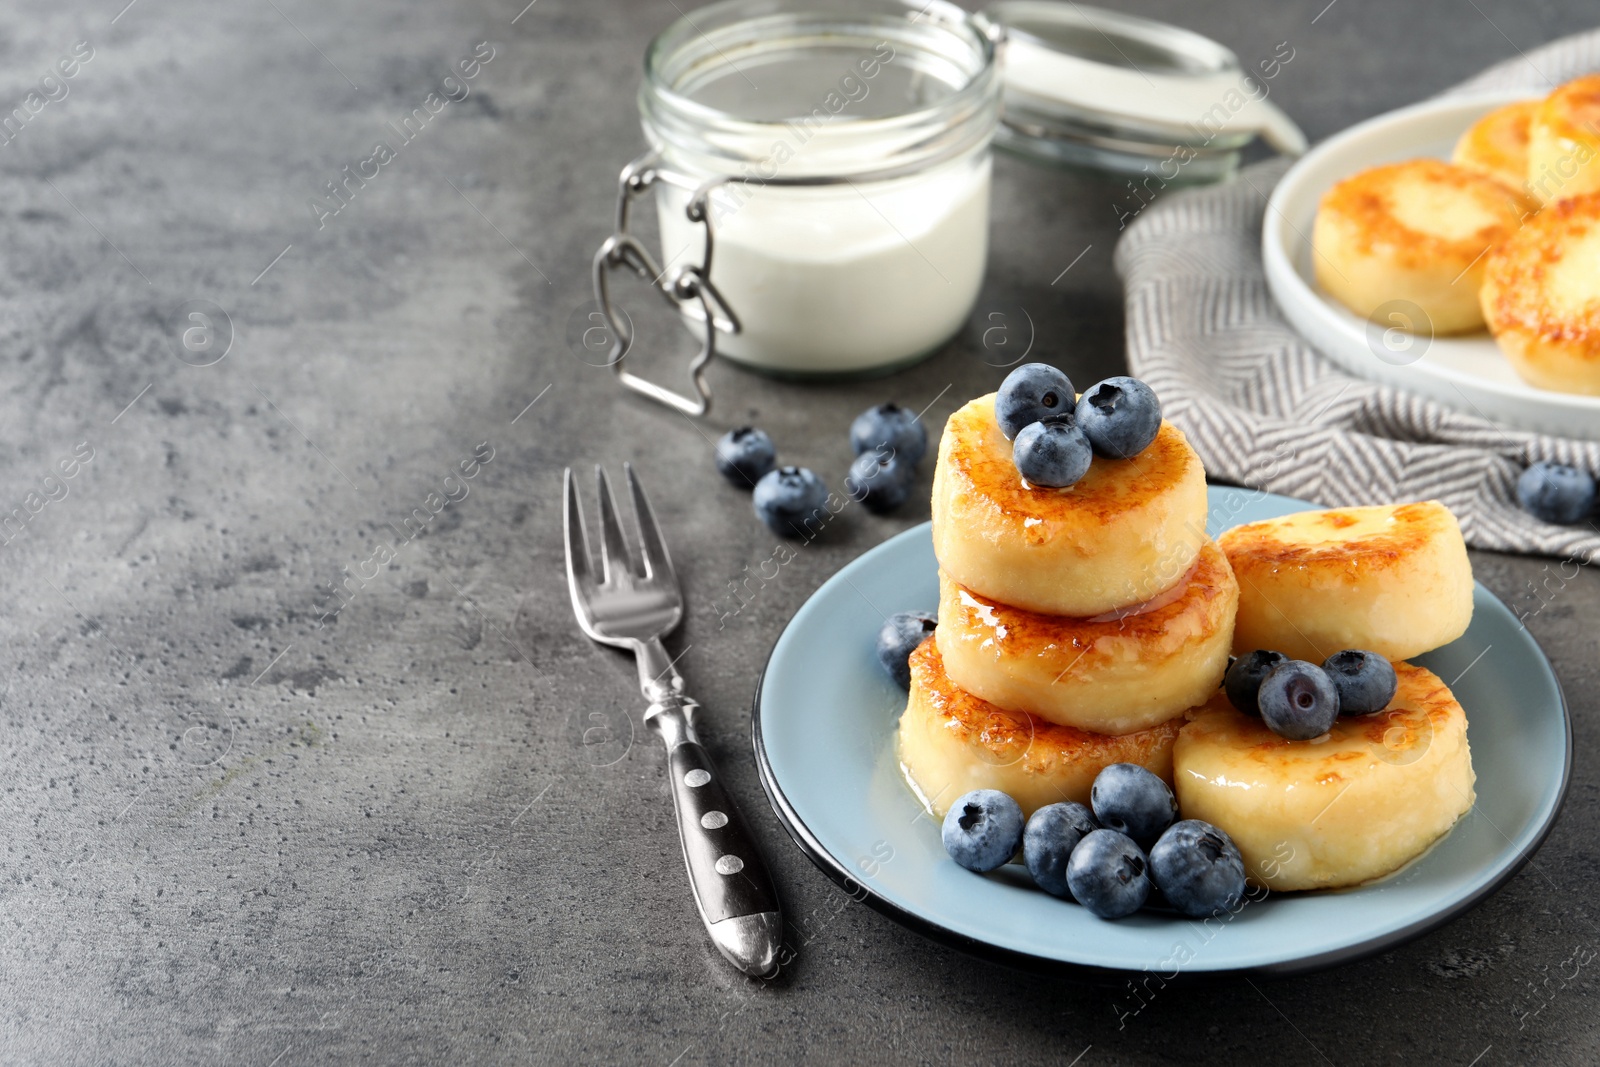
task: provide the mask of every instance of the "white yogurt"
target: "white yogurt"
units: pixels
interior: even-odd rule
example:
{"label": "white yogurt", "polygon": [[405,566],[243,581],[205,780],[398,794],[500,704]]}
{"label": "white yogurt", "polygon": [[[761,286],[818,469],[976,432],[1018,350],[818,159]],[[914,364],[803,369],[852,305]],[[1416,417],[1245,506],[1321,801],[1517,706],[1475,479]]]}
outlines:
{"label": "white yogurt", "polygon": [[[990,160],[986,151],[892,182],[799,188],[770,186],[721,188],[713,194],[714,249],[711,279],[740,321],[741,333],[717,335],[717,351],[732,359],[769,370],[805,374],[845,374],[909,362],[937,348],[961,328],[976,301],[986,263],[989,205]],[[657,186],[663,261],[668,269],[700,262],[702,229],[683,214],[688,194],[672,186]],[[690,328],[703,332],[703,322],[695,320]]]}

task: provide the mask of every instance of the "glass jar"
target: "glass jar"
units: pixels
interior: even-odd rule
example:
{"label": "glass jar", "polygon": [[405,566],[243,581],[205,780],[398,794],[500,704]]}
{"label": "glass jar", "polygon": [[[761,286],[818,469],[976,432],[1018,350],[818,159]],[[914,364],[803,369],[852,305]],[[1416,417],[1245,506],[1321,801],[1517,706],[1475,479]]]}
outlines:
{"label": "glass jar", "polygon": [[[709,183],[704,204],[715,247],[708,279],[739,328],[716,337],[716,352],[761,370],[791,376],[835,376],[888,371],[931,354],[962,327],[979,293],[987,255],[990,147],[1001,107],[993,41],[978,20],[940,0],[921,9],[891,0],[865,0],[845,9],[797,0],[731,0],[695,11],[658,36],[648,51],[639,101],[644,130],[661,168],[680,180],[655,183],[663,270],[669,277],[700,262],[703,240],[690,200]],[[693,301],[679,304],[691,329],[704,338],[707,311]]]}

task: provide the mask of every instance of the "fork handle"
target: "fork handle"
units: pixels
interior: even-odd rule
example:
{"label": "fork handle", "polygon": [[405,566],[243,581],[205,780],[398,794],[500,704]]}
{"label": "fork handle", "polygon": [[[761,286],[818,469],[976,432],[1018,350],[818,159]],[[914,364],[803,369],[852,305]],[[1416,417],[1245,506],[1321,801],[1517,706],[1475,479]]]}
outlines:
{"label": "fork handle", "polygon": [[689,717],[696,705],[686,702],[652,706],[646,718],[667,744],[669,777],[688,876],[700,914],[717,949],[742,971],[753,976],[767,976],[777,969],[783,933],[781,910],[773,882],[748,826],[704,747],[697,740]]}

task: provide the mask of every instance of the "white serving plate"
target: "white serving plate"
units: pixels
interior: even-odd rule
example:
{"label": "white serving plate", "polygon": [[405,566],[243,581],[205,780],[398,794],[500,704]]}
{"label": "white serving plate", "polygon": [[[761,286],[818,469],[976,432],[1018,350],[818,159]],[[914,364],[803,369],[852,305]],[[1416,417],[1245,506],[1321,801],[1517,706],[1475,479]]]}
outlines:
{"label": "white serving plate", "polygon": [[1355,375],[1412,390],[1458,410],[1516,428],[1600,441],[1600,397],[1551,392],[1522,382],[1488,333],[1435,338],[1403,352],[1406,336],[1394,333],[1384,344],[1383,327],[1354,315],[1315,285],[1310,240],[1317,204],[1324,192],[1339,180],[1376,165],[1425,156],[1448,158],[1457,139],[1476,120],[1496,107],[1530,96],[1522,91],[1427,102],[1375,117],[1323,142],[1292,166],[1270,197],[1263,228],[1263,255],[1267,285],[1290,324],[1318,350]]}

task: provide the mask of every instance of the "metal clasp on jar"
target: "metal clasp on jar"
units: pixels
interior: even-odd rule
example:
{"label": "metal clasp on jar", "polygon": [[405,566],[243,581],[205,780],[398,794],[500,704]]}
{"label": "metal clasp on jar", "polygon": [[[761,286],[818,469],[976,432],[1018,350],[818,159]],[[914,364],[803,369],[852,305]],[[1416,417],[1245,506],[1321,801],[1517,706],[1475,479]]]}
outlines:
{"label": "metal clasp on jar", "polygon": [[[709,208],[710,192],[729,179],[717,178],[700,184],[662,167],[659,155],[652,151],[628,164],[621,173],[614,232],[602,243],[593,260],[594,297],[610,328],[613,340],[606,359],[624,386],[694,417],[708,413],[712,398],[704,370],[715,353],[717,331],[737,335],[742,327],[710,279],[714,240]],[[682,314],[684,305],[698,300],[706,325],[701,347],[690,363],[689,374],[696,396],[684,395],[632,373],[623,366],[634,340],[630,319],[619,314],[610,294],[609,275],[612,269],[625,266],[645,280]],[[669,274],[629,230],[632,202],[659,180],[691,192],[685,211],[690,222],[703,225],[703,252],[699,264],[679,266]]]}

